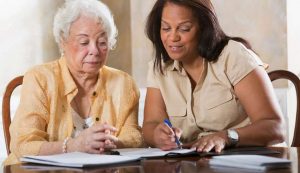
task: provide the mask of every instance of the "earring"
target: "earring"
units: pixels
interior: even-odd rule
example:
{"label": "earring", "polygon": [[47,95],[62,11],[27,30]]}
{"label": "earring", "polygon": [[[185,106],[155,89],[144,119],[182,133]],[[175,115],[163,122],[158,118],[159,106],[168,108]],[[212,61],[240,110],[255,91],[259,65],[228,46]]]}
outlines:
{"label": "earring", "polygon": [[61,57],[64,57],[64,53],[65,52],[61,51]]}

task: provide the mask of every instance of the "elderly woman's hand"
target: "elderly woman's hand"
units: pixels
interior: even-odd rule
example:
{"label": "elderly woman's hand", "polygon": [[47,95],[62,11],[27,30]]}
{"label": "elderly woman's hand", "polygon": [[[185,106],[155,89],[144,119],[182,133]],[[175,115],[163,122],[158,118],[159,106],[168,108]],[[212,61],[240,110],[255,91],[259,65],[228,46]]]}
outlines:
{"label": "elderly woman's hand", "polygon": [[[225,148],[226,144],[227,142],[228,144],[226,132],[222,131],[220,132],[219,132],[205,136],[202,137],[195,142],[191,145],[191,148],[196,148],[197,152],[208,152],[212,150],[214,147],[215,152],[220,152]],[[189,145],[187,144],[188,145],[183,145],[185,146]]]}
{"label": "elderly woman's hand", "polygon": [[73,139],[68,142],[67,150],[68,152],[73,151],[79,151],[88,153],[99,154],[103,153],[104,151],[116,148],[116,144],[115,144],[118,140],[118,138],[112,135],[112,133],[117,131],[117,129],[116,128],[105,123],[103,124],[95,124],[91,127],[81,132],[77,137]]}

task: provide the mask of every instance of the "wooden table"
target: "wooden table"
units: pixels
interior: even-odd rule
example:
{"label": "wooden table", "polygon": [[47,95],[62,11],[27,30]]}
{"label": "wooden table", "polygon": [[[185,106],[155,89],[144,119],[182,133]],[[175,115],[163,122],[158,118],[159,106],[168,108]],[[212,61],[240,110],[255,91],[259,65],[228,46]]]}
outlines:
{"label": "wooden table", "polygon": [[[96,167],[79,169],[75,168],[51,167],[38,167],[34,165],[30,168],[38,168],[41,170],[35,169],[29,169],[28,164],[21,164],[9,166],[4,167],[3,173],[49,173],[47,172],[56,173],[74,173],[78,172],[91,173],[151,173],[226,173],[245,172],[250,173],[246,171],[230,168],[232,169],[218,169],[209,167],[208,163],[209,157],[195,157],[184,157],[173,159],[175,158],[166,158],[156,159],[142,160],[137,162],[125,164],[117,165]],[[290,168],[273,170],[269,170],[266,172],[275,173],[298,173],[300,170],[298,165],[300,165],[300,147],[294,148],[296,147],[284,148],[272,148],[271,149],[280,151],[280,154],[274,154],[270,156],[282,158],[286,158],[292,161],[292,164]]]}

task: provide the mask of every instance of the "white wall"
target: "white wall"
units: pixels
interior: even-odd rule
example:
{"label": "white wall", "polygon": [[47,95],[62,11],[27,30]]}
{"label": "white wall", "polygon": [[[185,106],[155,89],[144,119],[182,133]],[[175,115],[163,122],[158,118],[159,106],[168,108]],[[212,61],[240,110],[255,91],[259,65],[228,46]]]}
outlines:
{"label": "white wall", "polygon": [[[52,27],[54,12],[55,14],[57,7],[65,0],[8,0],[0,0],[0,61],[1,59],[0,68],[0,86],[1,106],[2,104],[2,96],[4,92],[4,89],[10,80],[17,76],[25,73],[33,65],[52,60],[58,57],[59,53],[58,51],[52,35]],[[2,129],[2,118],[0,118],[0,159],[6,156],[6,149],[5,147]],[[2,105],[0,110],[2,113]],[[16,105],[12,106],[16,108]]]}
{"label": "white wall", "polygon": [[[300,24],[299,20],[300,12],[300,1],[294,0],[287,0],[287,20],[288,18],[287,27],[288,35],[287,39],[288,43],[288,69],[296,74],[300,77],[300,56],[299,52],[300,46]],[[296,104],[295,91],[292,85],[289,85],[288,96],[289,99],[287,100],[288,116],[290,117],[289,122],[290,126],[294,127],[295,118],[296,112],[296,108],[295,110]],[[293,130],[294,129],[290,128],[290,134],[293,134]]]}

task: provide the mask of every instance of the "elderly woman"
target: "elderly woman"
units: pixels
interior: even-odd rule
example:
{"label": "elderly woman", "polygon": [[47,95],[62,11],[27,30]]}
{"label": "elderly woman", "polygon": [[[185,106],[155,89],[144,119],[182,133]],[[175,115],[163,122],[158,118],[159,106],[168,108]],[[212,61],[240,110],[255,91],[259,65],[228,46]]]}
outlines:
{"label": "elderly woman", "polygon": [[61,58],[55,61],[35,67],[25,74],[23,84],[20,104],[10,128],[10,133],[12,138],[10,146],[12,152],[4,164],[14,164],[19,162],[19,158],[25,155],[47,155],[77,151],[100,154],[113,148],[130,147],[140,147],[142,143],[141,131],[137,123],[137,116],[139,95],[138,90],[133,80],[128,74],[104,65],[107,59],[109,51],[115,46],[117,31],[110,10],[102,3],[96,0],[75,0],[67,2],[57,13],[54,20],[54,35],[62,54]]}

